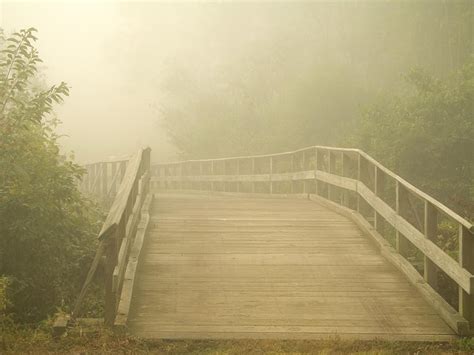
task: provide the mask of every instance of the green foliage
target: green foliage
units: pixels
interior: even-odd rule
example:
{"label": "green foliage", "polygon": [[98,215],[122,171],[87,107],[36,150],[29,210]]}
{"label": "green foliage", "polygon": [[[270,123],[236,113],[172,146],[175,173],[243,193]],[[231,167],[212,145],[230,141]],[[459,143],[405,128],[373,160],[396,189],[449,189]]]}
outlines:
{"label": "green foliage", "polygon": [[413,70],[405,77],[409,87],[404,94],[395,97],[389,96],[383,97],[366,111],[362,118],[356,125],[352,145],[359,147],[376,157],[409,181],[453,206],[463,214],[472,216],[474,212],[474,161],[473,157],[474,147],[474,121],[473,117],[474,87],[474,58],[459,71],[445,81],[434,78],[422,70]]}
{"label": "green foliage", "polygon": [[51,115],[54,103],[60,103],[68,93],[68,86],[64,83],[44,89],[44,85],[38,84],[37,74],[37,64],[41,62],[33,45],[36,40],[35,29],[31,28],[14,34],[0,43],[3,48],[0,57],[0,275],[6,275],[10,281],[8,296],[11,303],[9,310],[18,321],[36,321],[53,312],[63,302],[71,304],[92,258],[95,245],[95,233],[98,229],[99,213],[95,206],[83,199],[76,185],[84,170],[74,163],[71,157],[61,155],[54,128],[60,122]]}

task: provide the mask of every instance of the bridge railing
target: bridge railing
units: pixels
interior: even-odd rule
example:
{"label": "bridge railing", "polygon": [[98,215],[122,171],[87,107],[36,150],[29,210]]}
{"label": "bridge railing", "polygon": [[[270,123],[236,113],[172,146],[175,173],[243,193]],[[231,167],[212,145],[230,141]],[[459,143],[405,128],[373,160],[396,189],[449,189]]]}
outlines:
{"label": "bridge railing", "polygon": [[[122,295],[122,289],[126,278],[125,274],[127,269],[136,267],[136,260],[130,260],[131,248],[137,234],[137,230],[145,228],[139,226],[142,210],[149,189],[150,169],[150,148],[141,150],[127,162],[119,161],[113,163],[112,169],[115,165],[115,176],[122,176],[121,181],[116,193],[105,221],[98,236],[99,242],[98,248],[94,259],[78,298],[72,314],[72,319],[76,319],[80,313],[83,300],[88,288],[92,281],[102,259],[105,255],[104,273],[105,277],[105,311],[104,318],[107,325],[114,325]],[[111,162],[89,165],[93,171],[97,167],[105,170],[105,165]],[[102,184],[113,188],[114,184],[118,184],[117,180],[112,179],[112,185]],[[91,181],[98,181],[98,175],[91,175]]]}
{"label": "bridge railing", "polygon": [[125,175],[126,169],[129,159],[118,159],[92,163],[83,165],[83,167],[86,171],[79,184],[79,188],[81,192],[92,197],[108,208],[110,207],[118,191],[118,189]]}
{"label": "bridge railing", "polygon": [[189,161],[153,165],[151,185],[154,190],[195,190],[231,193],[303,194],[329,203],[350,214],[358,224],[375,238],[384,253],[398,268],[402,270],[425,297],[439,312],[451,327],[461,334],[468,332],[469,324],[474,327],[474,228],[472,224],[438,201],[412,185],[360,150],[319,146],[314,146],[295,151],[278,154]]}

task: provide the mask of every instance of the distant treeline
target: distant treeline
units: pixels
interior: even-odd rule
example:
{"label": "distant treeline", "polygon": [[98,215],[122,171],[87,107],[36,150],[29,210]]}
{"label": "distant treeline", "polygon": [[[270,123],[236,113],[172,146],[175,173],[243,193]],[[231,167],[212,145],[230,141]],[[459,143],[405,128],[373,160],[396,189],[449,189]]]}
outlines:
{"label": "distant treeline", "polygon": [[[264,22],[262,33],[257,33],[244,50],[236,50],[225,60],[210,66],[212,73],[188,70],[185,62],[178,61],[165,86],[169,97],[162,105],[161,120],[183,159],[205,158],[279,152],[316,144],[359,147],[378,158],[382,162],[425,190],[436,195],[464,214],[473,214],[473,132],[472,59],[474,40],[472,35],[474,10],[471,1],[418,1],[414,2],[343,2],[251,7]],[[236,18],[247,15],[245,7],[234,8]]]}

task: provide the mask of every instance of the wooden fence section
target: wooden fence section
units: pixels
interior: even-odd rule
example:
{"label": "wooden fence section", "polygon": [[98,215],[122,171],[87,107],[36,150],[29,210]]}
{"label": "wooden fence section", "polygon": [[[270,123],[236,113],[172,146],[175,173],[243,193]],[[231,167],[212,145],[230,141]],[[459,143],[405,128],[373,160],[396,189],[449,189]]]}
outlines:
{"label": "wooden fence section", "polygon": [[[302,194],[324,200],[335,206],[341,206],[341,211],[352,212],[352,217],[358,221],[360,226],[376,239],[385,255],[411,280],[452,328],[460,334],[468,333],[469,324],[474,327],[474,228],[472,224],[430,196],[421,191],[379,163],[361,150],[318,146],[314,146],[291,152],[277,154],[179,162],[152,166],[151,189],[197,190],[223,192],[282,194]],[[457,248],[446,247],[445,239],[450,239]]]}
{"label": "wooden fence section", "polygon": [[96,199],[109,209],[118,191],[118,189],[125,175],[127,166],[129,159],[126,160],[112,160],[87,164],[83,166],[86,172],[79,185],[80,191]]}
{"label": "wooden fence section", "polygon": [[[137,260],[129,260],[131,247],[134,243],[137,231],[141,229],[138,225],[141,217],[143,206],[149,190],[150,168],[150,148],[139,151],[127,164],[122,180],[98,237],[99,241],[97,252],[77,301],[72,316],[74,320],[80,313],[82,301],[104,255],[105,259],[104,271],[105,279],[105,323],[110,326],[114,324],[122,292],[126,271],[130,264]],[[123,162],[115,162],[116,172],[124,166]],[[94,166],[105,167],[102,162]],[[97,179],[98,174],[90,181]],[[116,173],[117,177],[123,173]],[[114,182],[108,186],[113,187]],[[103,186],[107,186],[104,182]]]}

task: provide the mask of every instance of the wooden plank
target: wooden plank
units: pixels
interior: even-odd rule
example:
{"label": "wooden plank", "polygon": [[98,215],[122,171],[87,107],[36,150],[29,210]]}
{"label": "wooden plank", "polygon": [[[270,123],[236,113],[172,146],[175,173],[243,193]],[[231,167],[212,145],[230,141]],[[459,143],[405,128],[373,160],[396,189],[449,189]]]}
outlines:
{"label": "wooden plank", "polygon": [[421,278],[417,270],[388,243],[360,214],[355,211],[340,206],[330,201],[326,201],[318,196],[313,197],[320,203],[322,203],[334,210],[354,220],[361,229],[374,239],[381,250],[383,256],[399,269],[417,289],[428,303],[429,302],[432,306],[447,323],[457,334],[464,335],[469,334],[469,324],[467,320],[444,300],[434,289]]}
{"label": "wooden plank", "polygon": [[381,337],[410,336],[423,340],[453,336],[453,332],[432,307],[417,293],[412,285],[389,263],[381,256],[376,248],[349,219],[307,199],[249,198],[236,194],[168,194],[158,194],[147,236],[147,247],[143,249],[140,259],[140,272],[136,273],[135,290],[131,299],[128,325],[132,334],[154,338],[163,336],[203,338],[210,335],[225,338],[242,336],[247,338],[270,337],[297,337],[310,338],[323,334],[372,339]]}
{"label": "wooden plank", "polygon": [[153,194],[148,194],[145,199],[141,212],[141,218],[136,237],[134,240],[133,245],[127,265],[122,289],[117,312],[114,324],[114,329],[120,332],[124,332],[128,321],[129,312],[133,294],[136,271],[144,241],[149,226],[150,216],[150,210],[153,200]]}

